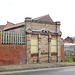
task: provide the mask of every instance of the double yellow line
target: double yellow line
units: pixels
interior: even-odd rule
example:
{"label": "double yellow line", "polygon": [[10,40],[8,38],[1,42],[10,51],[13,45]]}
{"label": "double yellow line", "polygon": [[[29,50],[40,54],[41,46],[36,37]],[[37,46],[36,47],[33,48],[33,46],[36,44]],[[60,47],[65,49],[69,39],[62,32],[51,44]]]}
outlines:
{"label": "double yellow line", "polygon": [[74,68],[75,66],[70,66],[68,67],[61,67],[53,68],[49,68],[39,69],[27,70],[15,71],[4,72],[0,72],[0,74],[8,74],[19,73],[30,72],[39,71],[52,70],[59,69],[70,68]]}

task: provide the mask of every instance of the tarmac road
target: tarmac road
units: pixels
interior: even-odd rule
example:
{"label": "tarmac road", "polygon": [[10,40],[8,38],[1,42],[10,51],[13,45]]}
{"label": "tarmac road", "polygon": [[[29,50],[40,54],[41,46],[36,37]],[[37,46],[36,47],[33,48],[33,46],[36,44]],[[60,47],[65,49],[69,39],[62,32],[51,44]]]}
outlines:
{"label": "tarmac road", "polygon": [[25,71],[27,70],[22,71],[8,72],[3,72],[1,73],[0,71],[0,75],[75,75],[75,67],[74,66],[72,67],[65,67],[61,68],[63,67],[57,68],[53,68],[41,69],[33,70],[29,70]]}

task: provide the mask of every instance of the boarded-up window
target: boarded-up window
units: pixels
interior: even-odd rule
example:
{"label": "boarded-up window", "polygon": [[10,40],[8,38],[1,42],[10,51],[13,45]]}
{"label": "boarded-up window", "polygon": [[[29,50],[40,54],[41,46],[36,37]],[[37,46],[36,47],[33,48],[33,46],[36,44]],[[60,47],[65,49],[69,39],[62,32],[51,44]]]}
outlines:
{"label": "boarded-up window", "polygon": [[25,34],[12,32],[3,31],[1,34],[1,44],[25,44]]}
{"label": "boarded-up window", "polygon": [[52,39],[51,40],[51,52],[56,52],[56,39],[54,38]]}
{"label": "boarded-up window", "polygon": [[31,54],[38,53],[38,42],[37,38],[31,38]]}
{"label": "boarded-up window", "polygon": [[51,45],[56,45],[56,39],[52,39],[51,41]]}

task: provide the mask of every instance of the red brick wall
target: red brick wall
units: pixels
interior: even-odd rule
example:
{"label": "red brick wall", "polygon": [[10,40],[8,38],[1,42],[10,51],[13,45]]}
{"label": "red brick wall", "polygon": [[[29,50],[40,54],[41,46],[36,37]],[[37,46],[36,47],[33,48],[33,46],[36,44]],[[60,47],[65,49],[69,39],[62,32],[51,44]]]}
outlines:
{"label": "red brick wall", "polygon": [[61,45],[61,59],[64,59],[64,45]]}
{"label": "red brick wall", "polygon": [[1,42],[1,35],[0,38],[0,65],[4,65],[15,64],[24,64],[26,59],[26,46],[24,45],[2,45]]}

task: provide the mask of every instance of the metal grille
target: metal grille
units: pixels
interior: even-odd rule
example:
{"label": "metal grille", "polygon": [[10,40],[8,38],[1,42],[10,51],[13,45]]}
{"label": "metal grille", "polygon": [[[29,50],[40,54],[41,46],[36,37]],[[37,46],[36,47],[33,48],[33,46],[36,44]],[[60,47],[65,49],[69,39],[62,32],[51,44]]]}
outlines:
{"label": "metal grille", "polygon": [[1,34],[1,44],[25,44],[25,34],[12,32],[3,31]]}

